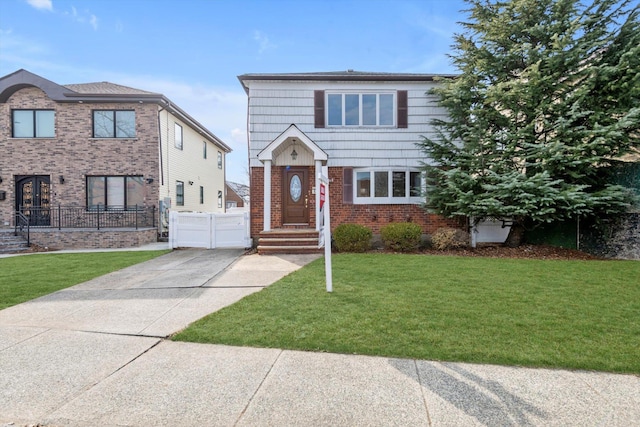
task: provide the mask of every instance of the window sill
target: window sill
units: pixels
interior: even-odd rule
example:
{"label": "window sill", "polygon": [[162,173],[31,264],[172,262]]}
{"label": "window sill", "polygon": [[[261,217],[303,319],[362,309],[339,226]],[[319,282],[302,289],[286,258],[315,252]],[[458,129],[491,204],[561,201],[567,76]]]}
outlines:
{"label": "window sill", "polygon": [[353,204],[364,205],[372,205],[393,204],[397,205],[402,204],[420,204],[424,202],[423,198],[418,197],[392,198],[387,197],[387,198],[380,197],[376,198],[372,197],[365,198],[361,197],[354,197]]}

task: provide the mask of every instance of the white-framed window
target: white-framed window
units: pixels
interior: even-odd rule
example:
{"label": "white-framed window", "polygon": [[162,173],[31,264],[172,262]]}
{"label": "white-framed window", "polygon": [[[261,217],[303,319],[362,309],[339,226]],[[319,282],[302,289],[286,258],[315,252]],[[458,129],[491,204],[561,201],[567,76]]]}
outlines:
{"label": "white-framed window", "polygon": [[207,142],[205,141],[203,141],[203,159],[207,159]]}
{"label": "white-framed window", "polygon": [[136,136],[135,127],[135,111],[131,110],[93,110],[93,138],[133,138]]}
{"label": "white-framed window", "polygon": [[176,205],[179,206],[184,206],[184,182],[182,181],[176,181]]}
{"label": "white-framed window", "polygon": [[222,208],[223,204],[223,192],[220,190],[219,189],[217,196],[217,204],[218,208]]}
{"label": "white-framed window", "polygon": [[12,110],[12,137],[17,138],[51,138],[55,137],[55,110]]}
{"label": "white-framed window", "polygon": [[204,204],[204,187],[202,186],[200,186],[199,189],[200,200],[200,204]]}
{"label": "white-framed window", "polygon": [[381,169],[383,168],[359,168],[353,170],[353,181],[354,185],[353,200],[353,204],[395,204],[420,203],[424,201],[421,196],[423,192],[424,182],[423,172],[415,169],[399,168]]}
{"label": "white-framed window", "polygon": [[223,157],[221,152],[219,150],[217,153],[217,161],[218,169],[222,169],[223,167]]}
{"label": "white-framed window", "polygon": [[93,210],[125,209],[129,210],[144,207],[144,185],[142,176],[86,176],[87,208]]}
{"label": "white-framed window", "polygon": [[174,123],[174,142],[175,148],[180,149],[178,150],[183,150],[183,130],[182,126],[177,123]]}
{"label": "white-framed window", "polygon": [[326,122],[329,127],[334,126],[353,126],[376,127],[391,127],[395,126],[396,119],[395,114],[396,110],[395,103],[396,105],[395,92],[383,93],[335,93],[327,92],[326,107]]}

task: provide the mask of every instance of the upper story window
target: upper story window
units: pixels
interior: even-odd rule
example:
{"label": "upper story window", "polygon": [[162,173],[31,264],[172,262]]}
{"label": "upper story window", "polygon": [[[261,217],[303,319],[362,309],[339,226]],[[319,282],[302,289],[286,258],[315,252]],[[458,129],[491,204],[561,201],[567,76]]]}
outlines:
{"label": "upper story window", "polygon": [[144,206],[144,188],[142,176],[87,176],[87,208],[92,209],[106,210],[113,209],[133,209]]}
{"label": "upper story window", "polygon": [[219,150],[217,153],[217,160],[218,168],[221,169],[222,169],[223,165],[222,154]]}
{"label": "upper story window", "polygon": [[136,136],[135,127],[135,111],[131,110],[93,110],[93,138],[133,138]]}
{"label": "upper story window", "polygon": [[175,122],[174,127],[174,144],[177,149],[182,150],[183,148],[183,130],[182,126]]}
{"label": "upper story window", "polygon": [[366,93],[314,90],[314,128],[337,127],[385,127],[408,128],[408,90],[370,92]]}
{"label": "upper story window", "polygon": [[353,174],[354,189],[353,194],[353,203],[360,204],[381,204],[404,203],[419,203],[423,201],[421,197],[423,184],[423,176],[422,172],[413,170],[393,169],[389,170],[371,169],[354,169]]}
{"label": "upper story window", "polygon": [[207,159],[207,142],[205,141],[203,141],[203,159]]}
{"label": "upper story window", "polygon": [[327,120],[328,126],[394,126],[395,122],[395,95],[392,93],[329,93],[327,96]]}
{"label": "upper story window", "polygon": [[13,131],[12,136],[15,138],[51,138],[55,136],[55,110],[12,110]]}

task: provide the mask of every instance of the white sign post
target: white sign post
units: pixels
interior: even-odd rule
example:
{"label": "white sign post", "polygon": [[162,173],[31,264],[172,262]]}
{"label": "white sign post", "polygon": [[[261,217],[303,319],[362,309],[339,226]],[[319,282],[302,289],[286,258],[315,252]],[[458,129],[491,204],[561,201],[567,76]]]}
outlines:
{"label": "white sign post", "polygon": [[324,246],[325,264],[326,288],[327,292],[332,292],[332,276],[331,253],[330,209],[329,198],[329,181],[327,177],[322,174],[318,174],[318,187],[320,190],[320,207],[319,218],[320,216],[319,245],[320,248]]}

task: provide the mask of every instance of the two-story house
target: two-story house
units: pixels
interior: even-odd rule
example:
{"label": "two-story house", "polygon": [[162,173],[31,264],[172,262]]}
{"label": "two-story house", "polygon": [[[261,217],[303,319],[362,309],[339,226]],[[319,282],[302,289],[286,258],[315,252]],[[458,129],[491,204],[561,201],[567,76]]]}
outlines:
{"label": "two-story house", "polygon": [[19,221],[28,221],[32,243],[53,248],[94,247],[127,247],[155,241],[163,225],[159,204],[175,210],[221,212],[225,211],[225,154],[231,151],[229,147],[201,124],[163,95],[106,82],[81,84],[60,85],[23,69],[0,78],[0,229],[12,229]]}
{"label": "two-story house", "polygon": [[309,231],[307,238],[319,229],[319,192],[316,187],[318,173],[328,176],[332,228],[344,222],[369,226],[376,235],[385,224],[409,221],[419,224],[427,235],[442,227],[465,227],[463,223],[427,213],[420,205],[424,203],[421,164],[427,160],[416,145],[420,138],[433,132],[430,120],[446,113],[427,92],[436,84],[435,75],[356,72],[350,70],[345,72],[274,74],[245,74],[238,77],[248,96],[248,126],[251,203],[251,236],[260,239],[258,252],[266,253],[273,242],[281,241],[285,247],[298,243],[287,242],[287,236],[293,236],[294,230]]}

